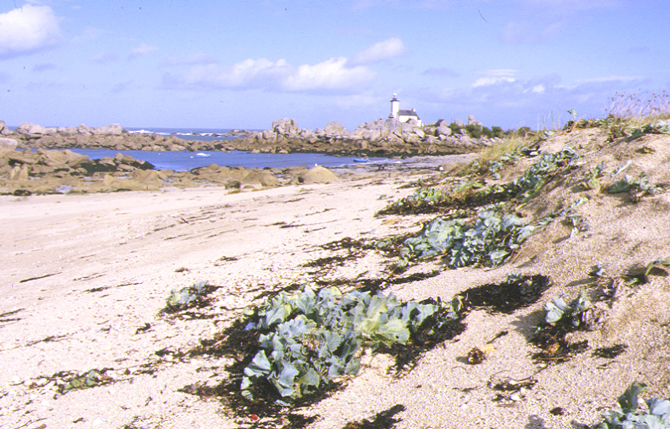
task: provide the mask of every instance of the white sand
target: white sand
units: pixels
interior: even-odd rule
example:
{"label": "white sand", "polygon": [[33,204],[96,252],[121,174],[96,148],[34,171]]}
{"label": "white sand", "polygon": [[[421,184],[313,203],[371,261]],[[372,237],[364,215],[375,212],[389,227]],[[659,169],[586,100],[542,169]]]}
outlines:
{"label": "white sand", "polygon": [[[122,428],[233,428],[249,421],[243,416],[237,420],[218,402],[183,393],[178,390],[197,381],[211,385],[225,378],[226,359],[201,358],[172,363],[153,354],[160,349],[186,350],[225,327],[252,305],[260,292],[319,279],[381,276],[387,261],[374,251],[325,275],[304,264],[334,253],[319,246],[345,238],[374,238],[420,229],[418,217],[374,216],[382,207],[412,191],[399,186],[413,178],[383,172],[329,185],[289,187],[234,194],[218,188],[88,195],[0,197],[1,234],[0,315],[0,428]],[[561,428],[595,423],[603,409],[615,406],[617,398],[634,379],[648,383],[653,396],[670,397],[669,381],[670,285],[667,277],[652,276],[646,285],[627,289],[608,311],[603,327],[574,339],[588,339],[590,348],[570,361],[544,369],[530,359],[536,349],[527,341],[542,316],[542,303],[567,290],[574,297],[581,286],[589,285],[589,267],[600,261],[612,275],[621,275],[628,267],[670,254],[670,199],[667,192],[632,205],[618,198],[589,191],[590,201],[579,210],[590,220],[590,231],[570,237],[570,228],[557,222],[528,240],[516,261],[494,270],[468,268],[443,272],[435,277],[389,288],[403,299],[448,298],[470,287],[503,280],[509,272],[550,275],[555,284],[537,304],[507,316],[474,310],[466,319],[467,329],[463,334],[426,354],[409,374],[399,378],[385,374],[391,359],[377,356],[344,389],[303,412],[320,416],[311,428],[340,428],[401,404],[407,408],[396,414],[398,428]],[[203,279],[220,287],[213,295],[212,319],[183,320],[158,316],[171,289],[185,287]],[[43,385],[48,377],[60,371],[80,372],[106,368],[116,382],[55,397],[53,384]],[[655,155],[638,156],[637,162],[657,184],[667,180],[668,137],[655,137],[635,143],[659,147]],[[533,376],[538,381],[521,400],[508,405],[497,401],[489,383],[502,379],[523,379]],[[581,177],[576,173],[526,210],[539,212],[579,196],[570,181]],[[502,330],[510,332],[494,342],[495,349],[481,365],[468,365],[462,360],[473,346],[482,346]],[[592,356],[595,347],[628,344],[627,352],[610,360]],[[584,162],[621,162],[615,152],[587,156]],[[421,264],[410,272],[428,272],[438,264]],[[155,362],[153,375],[141,370]],[[549,412],[558,406],[563,410],[559,416]],[[137,333],[147,322],[152,328]],[[585,143],[597,137],[586,134]]]}

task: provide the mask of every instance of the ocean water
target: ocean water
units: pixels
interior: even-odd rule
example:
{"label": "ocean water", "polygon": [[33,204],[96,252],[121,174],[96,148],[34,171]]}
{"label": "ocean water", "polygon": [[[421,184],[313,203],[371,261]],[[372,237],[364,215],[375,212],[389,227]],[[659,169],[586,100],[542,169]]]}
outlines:
{"label": "ocean water", "polygon": [[[173,136],[181,138],[185,140],[211,141],[222,140],[230,140],[238,137],[225,136],[223,135],[233,130],[231,129],[196,128],[191,129],[189,128],[138,128],[128,127],[127,130],[134,133],[152,133],[167,136]],[[263,131],[261,130],[246,130],[249,131]]]}
{"label": "ocean water", "polygon": [[316,165],[333,168],[338,167],[353,167],[358,165],[381,164],[391,163],[395,161],[385,158],[370,158],[365,160],[351,156],[332,156],[320,154],[305,153],[283,154],[274,154],[254,153],[239,151],[204,151],[200,152],[176,151],[159,152],[136,150],[121,151],[102,149],[85,149],[73,148],[73,152],[89,156],[90,159],[99,159],[103,157],[112,157],[118,153],[128,154],[136,159],[151,163],[156,169],[163,170],[185,171],[214,164],[221,166],[238,166],[250,168],[282,168],[296,166],[312,167]]}
{"label": "ocean water", "polygon": [[[199,152],[179,151],[168,151],[160,152],[136,150],[121,151],[117,150],[72,148],[73,152],[86,155],[91,159],[99,159],[103,157],[112,157],[118,153],[127,154],[136,159],[151,163],[158,170],[188,171],[195,168],[216,164],[220,166],[255,168],[282,168],[298,166],[304,166],[310,168],[316,165],[332,168],[344,168],[365,165],[386,164],[398,162],[390,159],[377,157],[366,159],[357,158],[352,156],[335,156],[311,153],[274,154],[254,153],[242,151],[203,151]],[[151,133],[166,136],[174,136],[187,140],[211,141],[222,140],[231,140],[239,137],[223,136],[232,129],[184,128],[135,128],[127,127],[127,131],[135,133]]]}

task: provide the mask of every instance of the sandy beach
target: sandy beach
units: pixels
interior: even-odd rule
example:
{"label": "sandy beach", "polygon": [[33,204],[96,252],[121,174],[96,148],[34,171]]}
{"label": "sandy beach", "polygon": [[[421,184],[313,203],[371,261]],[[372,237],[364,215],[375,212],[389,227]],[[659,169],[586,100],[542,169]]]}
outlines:
{"label": "sandy beach", "polygon": [[[371,240],[418,231],[431,216],[376,215],[382,208],[414,191],[402,185],[433,173],[380,171],[348,176],[333,184],[291,186],[236,193],[220,188],[173,189],[168,191],[16,197],[0,196],[1,241],[0,304],[0,427],[5,428],[224,428],[263,426],[264,420],[229,408],[226,401],[189,394],[188,386],[214,386],[231,376],[226,371],[232,357],[180,355],[225,329],[272,293],[295,284],[319,285],[337,280],[351,283],[386,277],[391,258],[371,249],[346,259],[346,251],[325,245],[345,239]],[[402,277],[424,272],[414,281],[389,282],[384,289],[404,300],[438,297],[447,300],[470,287],[503,281],[510,273],[549,276],[553,285],[536,303],[508,314],[478,309],[468,313],[463,333],[424,354],[413,369],[396,376],[387,372],[393,358],[384,355],[364,356],[361,374],[345,382],[345,387],[314,405],[295,411],[310,418],[307,428],[391,427],[402,428],[584,428],[599,421],[602,410],[615,407],[617,398],[635,379],[650,385],[649,395],[669,398],[670,315],[666,312],[670,286],[662,266],[640,286],[621,285],[616,298],[598,303],[604,315],[596,330],[572,333],[570,342],[588,341],[588,349],[559,364],[540,364],[531,357],[538,349],[528,341],[542,319],[544,303],[564,292],[574,297],[582,287],[594,291],[600,287],[589,273],[598,262],[616,279],[656,258],[670,256],[670,198],[665,191],[631,204],[618,197],[575,188],[588,168],[604,161],[612,170],[632,157],[635,172],[644,170],[652,183],[668,183],[668,136],[647,136],[633,143],[606,146],[597,131],[562,135],[545,143],[544,150],[555,151],[567,144],[581,148],[582,162],[522,209],[525,217],[539,217],[582,194],[588,199],[579,212],[589,220],[589,230],[572,235],[570,226],[558,220],[530,237],[513,260],[495,269],[470,267],[448,270],[437,261],[414,264]],[[201,280],[218,287],[200,317],[171,317],[162,313],[171,290],[189,286]],[[93,370],[104,374],[103,384],[58,394],[58,380]],[[492,343],[487,359],[477,366],[467,363],[468,351]],[[492,388],[502,381],[528,384],[516,398]],[[624,343],[626,351],[612,358],[601,357],[595,350]],[[313,262],[329,256],[340,262],[323,267]],[[384,424],[360,426],[361,421],[385,420]],[[533,162],[520,160],[516,173]],[[643,146],[654,149],[654,154],[635,151]]]}

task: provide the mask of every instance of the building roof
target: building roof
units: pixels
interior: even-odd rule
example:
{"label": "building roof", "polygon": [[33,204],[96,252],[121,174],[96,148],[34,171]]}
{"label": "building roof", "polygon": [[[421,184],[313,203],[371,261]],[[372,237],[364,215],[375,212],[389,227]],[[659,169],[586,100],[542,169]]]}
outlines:
{"label": "building roof", "polygon": [[398,112],[398,116],[407,116],[419,118],[416,112],[412,109],[413,110],[399,110]]}

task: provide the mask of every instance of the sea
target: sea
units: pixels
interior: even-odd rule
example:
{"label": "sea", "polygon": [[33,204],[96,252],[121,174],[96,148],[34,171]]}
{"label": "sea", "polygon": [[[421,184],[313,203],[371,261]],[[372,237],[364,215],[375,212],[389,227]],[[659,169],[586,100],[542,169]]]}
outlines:
{"label": "sea", "polygon": [[[162,152],[135,150],[119,151],[117,150],[72,148],[73,152],[89,156],[90,159],[99,159],[103,157],[112,157],[118,153],[128,154],[136,159],[148,162],[160,170],[188,171],[195,168],[216,164],[220,166],[237,166],[249,168],[281,168],[297,166],[311,167],[318,165],[330,168],[344,168],[376,164],[380,165],[397,162],[391,159],[378,157],[364,158],[349,156],[336,156],[312,153],[269,154],[263,153],[254,153],[243,151],[202,151],[198,152],[182,151],[166,151]],[[233,137],[225,135],[233,129],[218,129],[150,128],[127,128],[128,132],[148,134],[152,133],[167,136],[174,136],[187,140],[211,141],[222,140],[231,140],[240,137]]]}

